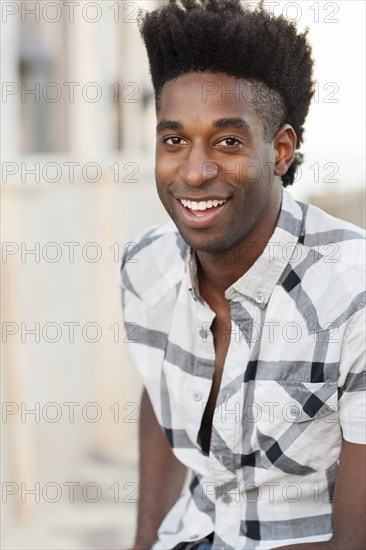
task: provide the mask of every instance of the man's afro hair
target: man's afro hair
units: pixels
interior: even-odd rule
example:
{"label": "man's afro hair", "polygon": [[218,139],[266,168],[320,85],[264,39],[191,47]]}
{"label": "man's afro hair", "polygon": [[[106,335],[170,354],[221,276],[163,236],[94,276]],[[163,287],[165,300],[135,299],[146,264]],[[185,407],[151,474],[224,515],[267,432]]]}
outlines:
{"label": "man's afro hair", "polygon": [[[170,0],[168,4],[154,11],[139,14],[139,28],[147,49],[157,108],[162,88],[166,82],[186,73],[200,71],[215,73],[219,72],[259,84],[259,89],[267,88],[267,93],[261,95],[267,99],[256,106],[263,116],[265,122],[271,121],[270,141],[283,123],[289,123],[297,134],[297,149],[302,145],[305,120],[314,91],[312,76],[313,62],[311,56],[311,48],[307,40],[307,30],[298,34],[296,24],[282,16],[275,16],[266,11],[262,0],[254,10],[237,0]],[[282,178],[283,186],[292,185],[296,169],[303,160],[301,153],[297,151],[293,164]]]}

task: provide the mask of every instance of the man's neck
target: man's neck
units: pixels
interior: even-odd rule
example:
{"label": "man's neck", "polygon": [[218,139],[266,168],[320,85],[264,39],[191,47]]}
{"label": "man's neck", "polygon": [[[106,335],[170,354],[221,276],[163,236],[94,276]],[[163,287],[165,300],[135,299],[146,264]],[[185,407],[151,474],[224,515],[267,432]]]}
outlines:
{"label": "man's neck", "polygon": [[214,295],[219,299],[224,297],[225,290],[246,273],[253,265],[263,252],[267,245],[276,227],[281,208],[281,204],[274,210],[270,220],[267,220],[253,231],[245,240],[229,250],[218,253],[211,253],[200,251],[196,251],[198,271],[198,278],[201,292],[204,296],[203,288],[207,292]]}

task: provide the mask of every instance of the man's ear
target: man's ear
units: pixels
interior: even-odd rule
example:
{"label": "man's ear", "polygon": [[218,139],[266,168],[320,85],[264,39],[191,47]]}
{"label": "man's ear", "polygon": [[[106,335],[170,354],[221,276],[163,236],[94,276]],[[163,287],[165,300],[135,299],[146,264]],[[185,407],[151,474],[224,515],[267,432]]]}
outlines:
{"label": "man's ear", "polygon": [[297,142],[297,137],[295,132],[291,125],[287,124],[284,124],[277,133],[273,140],[276,154],[275,175],[280,176],[284,176],[291,165],[294,159]]}

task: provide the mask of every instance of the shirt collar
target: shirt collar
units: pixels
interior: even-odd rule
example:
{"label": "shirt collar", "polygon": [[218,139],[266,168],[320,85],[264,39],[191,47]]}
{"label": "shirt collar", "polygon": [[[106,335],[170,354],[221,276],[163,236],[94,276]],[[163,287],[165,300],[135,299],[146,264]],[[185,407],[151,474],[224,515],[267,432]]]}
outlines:
{"label": "shirt collar", "polygon": [[[230,300],[242,295],[262,308],[266,306],[275,286],[284,270],[290,261],[299,238],[303,220],[303,213],[301,207],[292,197],[289,192],[283,189],[281,208],[276,227],[265,249],[249,270],[225,291],[225,297]],[[188,259],[189,268],[188,273],[190,280],[188,284],[195,298],[202,301],[199,290],[199,285],[197,273],[197,258],[191,247]]]}

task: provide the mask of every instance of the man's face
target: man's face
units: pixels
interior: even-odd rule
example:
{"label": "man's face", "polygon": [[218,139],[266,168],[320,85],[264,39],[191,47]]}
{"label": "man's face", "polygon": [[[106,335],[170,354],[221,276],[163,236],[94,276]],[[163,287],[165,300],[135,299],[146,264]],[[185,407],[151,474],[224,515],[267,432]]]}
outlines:
{"label": "man's face", "polygon": [[157,114],[156,177],[157,190],[162,203],[184,239],[195,250],[217,253],[229,250],[237,245],[253,243],[266,229],[266,224],[273,223],[273,209],[279,205],[281,193],[281,181],[273,175],[276,156],[273,144],[264,142],[263,122],[250,100],[253,92],[248,83],[221,73],[189,73],[166,83],[162,91],[159,110]]}

